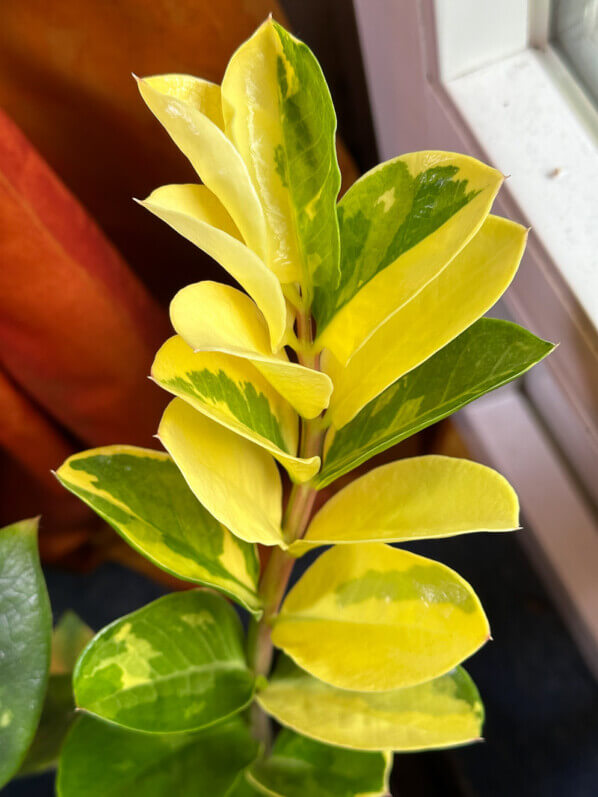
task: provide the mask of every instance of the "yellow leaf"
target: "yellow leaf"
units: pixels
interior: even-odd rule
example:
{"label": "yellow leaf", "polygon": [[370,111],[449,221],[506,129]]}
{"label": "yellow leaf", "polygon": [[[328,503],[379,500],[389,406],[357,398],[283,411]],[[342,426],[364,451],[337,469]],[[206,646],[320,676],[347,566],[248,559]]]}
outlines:
{"label": "yellow leaf", "polygon": [[145,200],[139,203],[167,223],[174,229],[219,262],[253,299],[262,312],[269,328],[271,347],[276,351],[282,343],[287,328],[287,312],[285,299],[278,279],[257,255],[245,245],[234,222],[218,198],[205,186],[187,184],[163,186],[157,189]]}
{"label": "yellow leaf", "polygon": [[283,545],[281,526],[282,489],[279,472],[273,459],[267,452],[198,412],[181,399],[176,398],[166,408],[158,430],[158,437],[177,465],[191,489],[204,507],[236,536],[248,542],[258,542],[264,545]]}
{"label": "yellow leaf", "polygon": [[519,224],[490,215],[475,236],[441,273],[398,312],[385,322],[352,357],[344,369],[329,352],[325,352],[324,367],[332,378],[335,388],[327,416],[337,429],[349,422],[362,407],[400,377],[423,362],[462,332],[481,316],[498,300],[513,278],[524,250],[527,233]]}
{"label": "yellow leaf", "polygon": [[475,234],[488,214],[504,177],[500,173],[473,158],[448,152],[424,151],[401,156],[376,167],[351,186],[339,204],[342,252],[340,285],[322,298],[329,312],[334,314],[317,339],[318,344],[329,349],[343,366],[382,323],[397,312],[431,281],[435,279]]}
{"label": "yellow leaf", "polygon": [[356,479],[329,500],[314,517],[304,537],[291,545],[290,551],[297,556],[318,545],[366,542],[399,542],[415,539],[445,537],[476,531],[509,531],[517,528],[519,504],[516,494],[505,478],[490,468],[468,460],[432,455],[401,460],[381,466]]}
{"label": "yellow leaf", "polygon": [[299,482],[308,481],[319,470],[319,457],[304,459],[296,457],[298,438],[298,417],[292,408],[260,373],[249,360],[218,352],[195,352],[177,335],[165,342],[156,355],[152,368],[152,377],[162,387],[185,401],[205,415],[260,446],[271,454],[286,468],[293,479]]}
{"label": "yellow leaf", "polygon": [[171,322],[178,333],[195,351],[219,351],[250,360],[272,385],[303,417],[313,418],[320,414],[328,405],[332,391],[332,382],[326,374],[290,362],[283,349],[274,355],[270,348],[267,327],[254,302],[244,294],[234,288],[209,281],[204,281],[183,288],[174,298],[170,306]]}
{"label": "yellow leaf", "polygon": [[[138,85],[141,95],[151,111],[165,128],[175,143],[191,163],[201,180],[220,200],[236,224],[248,246],[262,258],[266,255],[265,221],[261,205],[246,167],[240,155],[219,125],[220,119],[215,117],[212,104],[207,108],[205,103],[196,101],[201,92],[190,89],[190,83],[199,79],[176,75],[160,75],[139,80]],[[206,115],[205,111],[210,109],[213,116]]]}
{"label": "yellow leaf", "polygon": [[480,738],[484,712],[478,691],[468,674],[459,667],[440,677],[419,685],[397,690],[381,692],[363,692],[338,689],[320,681],[301,670],[286,657],[282,656],[265,690],[258,694],[257,700],[264,709],[283,725],[318,741],[352,749],[408,751],[448,747],[473,741]]}
{"label": "yellow leaf", "polygon": [[470,585],[456,573],[440,563],[379,543],[365,543],[360,545],[336,546],[320,556],[288,594],[274,623],[272,637],[274,644],[283,649],[298,665],[326,683],[345,689],[364,691],[384,691],[412,686],[442,675],[476,651],[489,637],[488,622],[478,599]]}

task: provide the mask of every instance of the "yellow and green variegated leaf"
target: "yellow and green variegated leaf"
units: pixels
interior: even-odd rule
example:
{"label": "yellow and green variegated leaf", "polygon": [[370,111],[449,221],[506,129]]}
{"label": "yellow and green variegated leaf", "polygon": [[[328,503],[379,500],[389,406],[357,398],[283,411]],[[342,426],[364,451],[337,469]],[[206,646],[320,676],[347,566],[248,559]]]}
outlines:
{"label": "yellow and green variegated leaf", "polygon": [[314,517],[304,537],[291,545],[290,551],[298,556],[314,547],[330,544],[367,542],[398,542],[427,538],[437,538],[478,531],[507,531],[517,529],[519,506],[516,493],[504,477],[490,468],[468,460],[436,455],[401,460],[381,466],[356,479],[330,499]]}
{"label": "yellow and green variegated leaf", "polygon": [[301,416],[308,418],[317,417],[329,404],[332,388],[330,377],[323,373],[289,361],[284,349],[273,355],[270,345],[267,327],[254,302],[246,295],[232,287],[209,281],[205,281],[185,287],[177,293],[170,305],[171,321],[177,333],[196,351],[219,351],[249,360]]}
{"label": "yellow and green variegated leaf", "polygon": [[83,652],[74,671],[73,683],[76,705],[92,714],[130,729],[154,733],[174,733],[191,731],[212,725],[244,709],[253,697],[254,677],[247,666],[243,646],[243,631],[235,609],[222,597],[211,592],[195,589],[180,593],[171,593],[112,623],[97,634]]}
{"label": "yellow and green variegated leaf", "polygon": [[152,377],[160,386],[186,401],[197,410],[267,450],[286,468],[293,479],[300,482],[310,479],[319,469],[319,457],[303,459],[296,456],[298,440],[298,418],[296,413],[249,360],[218,352],[196,352],[178,335],[166,341],[158,352],[152,367]]}
{"label": "yellow and green variegated leaf", "polygon": [[356,182],[343,197],[338,206],[341,240],[341,277],[338,287],[326,286],[316,290],[313,310],[318,326],[320,346],[329,349],[343,366],[352,355],[385,320],[397,312],[441,273],[453,258],[475,234],[488,214],[503,179],[499,172],[470,157],[447,152],[427,151],[408,154],[379,165]]}
{"label": "yellow and green variegated leaf", "polygon": [[50,658],[52,616],[37,546],[38,518],[31,518],[0,528],[0,790],[19,769],[35,733],[42,710],[47,683]]}
{"label": "yellow and green variegated leaf", "polygon": [[360,545],[337,546],[322,554],[289,592],[274,623],[272,637],[274,644],[283,649],[298,665],[325,682],[343,689],[366,691],[382,691],[402,688],[424,682],[444,674],[473,653],[489,638],[488,622],[478,599],[470,585],[450,568],[426,558],[379,543],[364,543]]}
{"label": "yellow and green variegated leaf", "polygon": [[444,675],[416,686],[384,692],[362,692],[337,689],[309,675],[286,657],[281,657],[267,688],[258,695],[259,704],[280,723],[315,739],[348,748],[363,750],[384,750],[407,751],[449,747],[474,741],[480,738],[484,716],[483,705],[474,683],[464,669],[457,667]]}
{"label": "yellow and green variegated leaf", "polygon": [[246,163],[264,210],[268,239],[268,264],[283,282],[301,281],[308,292],[311,285],[337,283],[339,271],[339,238],[336,199],[341,185],[335,147],[336,118],[330,94],[319,64],[308,47],[271,20],[267,20],[234,54],[226,70],[222,85],[223,114],[227,133]]}
{"label": "yellow and green variegated leaf", "polygon": [[221,590],[256,614],[262,608],[257,593],[259,566],[254,547],[238,539],[219,523],[194,496],[174,462],[166,453],[132,446],[119,445],[84,451],[69,458],[58,470],[56,475],[62,484],[86,503],[112,526],[131,546],[161,569],[189,582],[207,585]]}
{"label": "yellow and green variegated leaf", "polygon": [[245,245],[234,222],[218,198],[205,186],[190,184],[180,185],[168,185],[157,189],[141,204],[221,264],[254,300],[262,312],[268,325],[272,349],[277,351],[283,340],[287,326],[287,309],[281,286],[276,276],[255,253]]}
{"label": "yellow and green variegated leaf", "polygon": [[123,729],[84,715],[80,717],[67,738],[62,752],[57,778],[57,797],[130,797],[133,793],[143,797],[230,797],[231,790],[245,767],[254,760],[258,752],[258,743],[253,740],[245,723],[238,717],[195,734],[145,734]]}
{"label": "yellow and green variegated leaf", "polygon": [[370,401],[396,380],[426,360],[477,320],[498,300],[513,278],[524,250],[527,233],[519,224],[490,215],[478,232],[441,273],[406,305],[383,324],[353,356],[344,369],[331,354],[326,359],[326,369],[332,378],[335,388],[327,415],[336,428],[344,426]]}
{"label": "yellow and green variegated leaf", "polygon": [[248,246],[261,257],[265,257],[267,251],[266,228],[262,207],[248,171],[240,154],[221,128],[222,117],[215,111],[217,87],[206,90],[205,81],[185,75],[168,74],[138,79],[139,90],[148,107],[164,127],[177,146],[189,160],[201,180],[218,198],[231,216]]}
{"label": "yellow and green variegated leaf", "polygon": [[326,438],[323,468],[317,478],[318,488],[325,486],[370,458],[413,434],[450,415],[472,401],[520,376],[553,350],[554,345],[538,338],[523,328],[504,320],[481,318],[450,343],[422,364],[399,379],[363,408],[354,418],[340,430],[330,429]]}
{"label": "yellow and green variegated leaf", "polygon": [[281,528],[282,489],[280,475],[273,458],[263,449],[205,416],[181,399],[175,398],[166,408],[159,426],[158,437],[177,465],[192,491],[206,509],[235,535],[246,542],[268,545],[284,545]]}
{"label": "yellow and green variegated leaf", "polygon": [[278,735],[270,755],[266,759],[258,760],[248,771],[247,779],[259,789],[258,793],[280,797],[329,797],[333,795],[341,797],[381,797],[388,794],[388,778],[392,757],[389,753],[348,750],[322,743],[284,728]]}

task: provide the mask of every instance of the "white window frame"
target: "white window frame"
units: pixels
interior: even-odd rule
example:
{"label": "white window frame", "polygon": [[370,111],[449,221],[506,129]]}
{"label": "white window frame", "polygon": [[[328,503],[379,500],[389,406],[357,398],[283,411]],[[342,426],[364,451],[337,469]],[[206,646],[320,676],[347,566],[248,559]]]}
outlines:
{"label": "white window frame", "polygon": [[533,227],[520,272],[502,301],[509,315],[542,337],[559,342],[559,349],[523,381],[523,388],[508,387],[464,409],[456,417],[474,454],[500,469],[515,485],[519,493],[533,553],[590,665],[598,677],[598,416],[598,199],[598,113],[549,42],[550,0],[353,0],[355,8],[380,157],[384,160],[408,151],[439,149],[467,152],[511,174],[495,205],[495,211]]}

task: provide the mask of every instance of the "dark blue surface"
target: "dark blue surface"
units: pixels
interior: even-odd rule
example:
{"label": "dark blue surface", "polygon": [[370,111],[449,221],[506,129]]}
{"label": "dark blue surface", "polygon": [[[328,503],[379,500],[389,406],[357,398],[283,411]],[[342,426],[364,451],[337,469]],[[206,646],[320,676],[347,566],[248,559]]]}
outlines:
{"label": "dark blue surface", "polygon": [[[476,588],[490,619],[494,639],[466,665],[482,692],[487,714],[484,743],[443,754],[415,754],[398,758],[397,779],[400,786],[402,771],[422,769],[425,786],[415,790],[404,788],[400,797],[447,797],[447,793],[493,797],[596,797],[598,793],[598,689],[516,539],[514,534],[487,534],[432,541],[409,546],[414,551],[442,561],[460,572]],[[81,575],[47,569],[46,574],[55,616],[72,607],[92,627],[98,629],[110,621],[158,597],[164,590],[140,576],[116,565],[106,565],[91,574]],[[53,793],[51,776],[14,782],[2,792],[7,797],[50,797]],[[444,777],[452,779],[451,788],[437,785]],[[434,787],[425,774],[435,770]]]}

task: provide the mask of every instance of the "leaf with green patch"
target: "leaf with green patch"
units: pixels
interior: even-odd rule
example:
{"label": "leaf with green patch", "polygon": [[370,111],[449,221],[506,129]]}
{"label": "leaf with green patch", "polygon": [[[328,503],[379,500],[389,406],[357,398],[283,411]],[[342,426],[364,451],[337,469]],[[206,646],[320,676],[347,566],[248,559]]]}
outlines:
{"label": "leaf with green patch", "polygon": [[258,696],[259,704],[281,724],[320,741],[353,749],[409,751],[450,747],[471,742],[480,738],[484,716],[483,705],[474,683],[463,668],[458,667],[440,677],[415,686],[384,692],[362,692],[337,689],[313,677],[283,656],[279,661],[268,685]]}
{"label": "leaf with green patch", "polygon": [[335,546],[320,556],[289,592],[273,624],[272,642],[286,652],[298,665],[325,682],[343,689],[376,692],[402,688],[421,683],[446,673],[482,646],[490,636],[487,618],[472,587],[454,571],[438,562],[380,543]]}
{"label": "leaf with green patch", "polygon": [[255,759],[259,747],[251,736],[244,722],[238,717],[195,734],[176,734],[162,735],[137,733],[107,724],[92,717],[84,716],[79,718],[66,740],[62,753],[57,778],[57,797],[128,797],[133,793],[148,797],[162,797],[169,794],[175,797],[227,797],[243,769]]}
{"label": "leaf with green patch", "polygon": [[333,387],[330,378],[324,373],[290,361],[284,349],[275,354],[271,350],[267,327],[259,310],[251,298],[233,287],[208,281],[186,286],[177,293],[170,305],[170,316],[174,329],[194,351],[217,351],[249,360],[255,367],[301,416],[315,419],[328,405]]}
{"label": "leaf with green patch", "polygon": [[513,323],[501,320],[482,318],[424,363],[398,380],[363,408],[356,417],[340,430],[331,429],[327,436],[323,468],[316,478],[320,489],[370,458],[412,435],[450,415],[477,398],[519,377],[551,352],[554,346]]}
{"label": "leaf with green patch", "polygon": [[262,761],[257,761],[249,770],[248,779],[266,794],[284,797],[329,797],[335,795],[346,797],[380,797],[388,793],[388,776],[392,758],[388,753],[348,750],[322,743],[284,728],[277,737],[270,756]]}
{"label": "leaf with green patch", "polygon": [[106,720],[131,729],[155,733],[187,732],[212,725],[242,710],[252,699],[255,679],[247,666],[244,653],[242,627],[234,609],[224,598],[206,591],[192,590],[162,597],[145,607],[112,623],[97,634],[79,659],[73,678],[75,700],[79,707]]}
{"label": "leaf with green patch", "polygon": [[477,233],[440,274],[405,305],[383,323],[353,355],[344,368],[327,349],[323,363],[335,386],[326,416],[337,429],[343,427],[368,403],[399,378],[421,364],[469,327],[492,307],[509,285],[515,274],[525,247],[527,232],[521,225],[495,216],[488,216]]}
{"label": "leaf with green patch", "polygon": [[335,148],[336,117],[328,88],[319,64],[307,46],[269,18],[235,53],[228,64],[222,83],[223,114],[227,133],[245,161],[259,196],[265,214],[268,242],[268,264],[283,283],[301,281],[308,294],[312,285],[336,283],[339,273],[339,231],[335,205],[340,186],[340,177]]}
{"label": "leaf with green patch", "polygon": [[477,232],[488,213],[503,179],[499,172],[470,157],[447,152],[425,151],[401,156],[376,167],[361,178],[345,193],[338,206],[341,242],[341,278],[338,286],[324,286],[316,289],[313,311],[318,325],[318,345],[330,349],[341,364],[345,364],[350,357],[387,318],[397,312],[428,284],[434,280]]}
{"label": "leaf with green patch", "polygon": [[15,523],[0,530],[0,665],[0,788],[9,781],[19,768],[33,739],[41,712],[48,678],[51,641],[51,611],[37,547],[38,518]]}
{"label": "leaf with green patch", "polygon": [[259,565],[255,548],[234,536],[211,515],[192,493],[176,465],[166,453],[132,446],[109,446],[79,453],[69,458],[58,470],[56,474],[61,483],[98,513],[136,550],[160,568],[186,581],[211,586],[224,592],[254,613],[260,613],[261,605],[257,593]]}
{"label": "leaf with green patch", "polygon": [[313,518],[303,538],[291,543],[290,552],[297,556],[316,546],[332,544],[351,544],[365,542],[400,542],[418,539],[444,537],[479,531],[510,531],[518,528],[519,505],[516,493],[504,477],[489,467],[467,460],[444,456],[429,455],[405,459],[383,465],[354,480],[330,499]]}
{"label": "leaf with green patch", "polygon": [[319,470],[320,461],[318,457],[304,459],[296,456],[298,444],[298,415],[249,360],[218,352],[195,352],[180,336],[174,336],[165,342],[157,354],[152,367],[152,378],[163,388],[181,398],[208,417],[265,449],[285,467],[295,481],[306,481]]}

